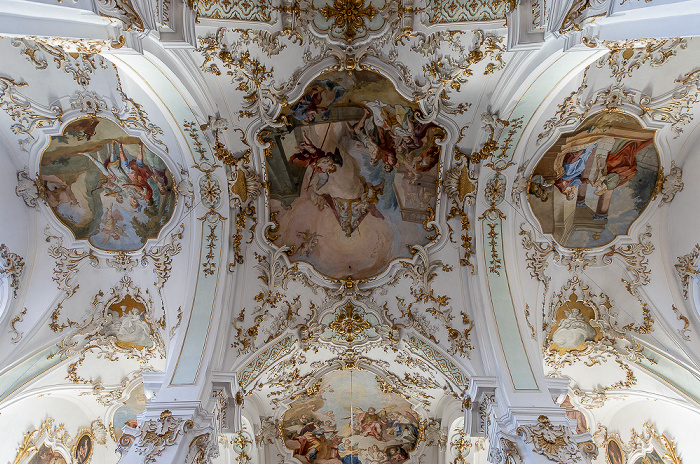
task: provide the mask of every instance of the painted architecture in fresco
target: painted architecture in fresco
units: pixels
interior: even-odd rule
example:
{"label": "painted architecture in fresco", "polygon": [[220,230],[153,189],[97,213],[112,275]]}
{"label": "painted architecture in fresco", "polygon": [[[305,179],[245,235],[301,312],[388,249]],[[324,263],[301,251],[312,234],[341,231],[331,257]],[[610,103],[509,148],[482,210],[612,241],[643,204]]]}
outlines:
{"label": "painted architecture in fresco", "polygon": [[100,118],[76,120],[67,126],[62,135],[52,136],[50,142],[41,159],[40,178],[47,203],[62,223],[68,227],[77,239],[86,239],[96,248],[114,251],[132,251],[142,248],[148,238],[155,238],[171,217],[176,201],[172,175],[161,159],[145,147],[139,138],[129,136],[113,122]]}
{"label": "painted architecture in fresco", "polygon": [[330,72],[313,81],[298,101],[282,110],[287,123],[283,128],[267,128],[263,139],[272,145],[267,158],[267,172],[270,189],[271,210],[280,225],[275,244],[294,247],[290,260],[310,262],[318,271],[332,277],[367,277],[381,273],[393,259],[410,256],[409,244],[426,244],[428,235],[423,224],[427,217],[427,209],[435,207],[437,170],[441,147],[435,143],[444,137],[444,130],[432,123],[424,124],[419,121],[418,106],[401,97],[388,79],[369,71],[351,73]]}
{"label": "painted architecture in fresco", "polygon": [[299,461],[305,464],[362,464],[401,463],[409,459],[411,452],[415,449],[419,433],[419,417],[408,402],[397,394],[381,392],[375,375],[367,371],[333,371],[324,377],[318,392],[312,396],[305,396],[292,403],[282,418],[282,431],[285,444]]}
{"label": "painted architecture in fresco", "polygon": [[618,112],[605,112],[589,117],[573,132],[563,134],[545,154],[533,171],[528,187],[529,202],[544,232],[552,235],[559,244],[566,247],[594,247],[607,244],[617,236],[626,234],[630,226],[641,213],[652,197],[659,175],[659,157],[654,142],[654,130],[643,129],[634,117]]}

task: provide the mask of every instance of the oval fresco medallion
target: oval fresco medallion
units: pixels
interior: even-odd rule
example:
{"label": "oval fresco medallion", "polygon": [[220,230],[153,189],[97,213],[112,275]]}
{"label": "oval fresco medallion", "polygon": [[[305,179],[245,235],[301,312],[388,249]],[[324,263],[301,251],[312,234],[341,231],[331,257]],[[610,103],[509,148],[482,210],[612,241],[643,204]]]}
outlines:
{"label": "oval fresco medallion", "polygon": [[618,112],[604,112],[589,117],[573,132],[562,134],[537,164],[528,183],[528,200],[533,212],[539,221],[544,233],[552,234],[555,240],[564,247],[579,248],[603,246],[619,235],[625,235],[634,221],[638,218],[653,196],[659,177],[660,160],[654,141],[654,131],[642,128],[639,122],[632,116]]}
{"label": "oval fresco medallion", "polygon": [[88,240],[95,248],[112,251],[133,251],[142,248],[148,239],[156,237],[172,215],[176,200],[172,175],[163,161],[146,147],[138,137],[130,136],[116,124],[106,119],[92,118],[73,120],[60,135],[51,137],[49,145],[42,155],[40,163],[40,179],[45,200],[59,220],[69,228],[76,239]]}
{"label": "oval fresco medallion", "polygon": [[280,224],[273,237],[275,245],[292,247],[290,261],[305,261],[327,276],[364,278],[380,274],[393,259],[412,256],[407,245],[428,244],[430,234],[423,225],[435,205],[440,146],[435,142],[445,137],[445,131],[433,123],[423,124],[418,121],[419,107],[401,96],[389,80],[374,72],[361,71],[350,74],[336,71],[322,75],[312,82],[298,101],[283,108],[282,115],[287,124],[281,128],[266,127],[260,139],[268,143],[266,162],[272,218]]}
{"label": "oval fresco medallion", "polygon": [[386,393],[381,391],[378,377],[368,371],[352,371],[345,370],[331,372],[323,377],[318,391],[310,396],[305,396],[293,402],[282,418],[282,434],[286,447],[293,451],[294,457],[304,464],[361,464],[402,463],[409,459],[417,444],[420,420],[410,403],[395,393]]}

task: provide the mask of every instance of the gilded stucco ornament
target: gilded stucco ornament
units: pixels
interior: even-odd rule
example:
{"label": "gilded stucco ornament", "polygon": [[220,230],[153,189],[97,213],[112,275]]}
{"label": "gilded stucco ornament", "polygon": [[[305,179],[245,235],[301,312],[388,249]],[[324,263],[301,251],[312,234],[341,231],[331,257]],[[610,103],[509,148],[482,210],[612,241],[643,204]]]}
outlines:
{"label": "gilded stucco ornament", "polygon": [[46,241],[50,243],[48,250],[48,255],[56,260],[52,280],[56,283],[59,289],[66,293],[66,299],[73,295],[79,286],[74,281],[75,276],[79,269],[80,263],[86,259],[90,262],[91,266],[96,267],[99,263],[99,259],[93,253],[92,248],[86,251],[76,248],[67,248],[63,246],[63,238],[59,236],[51,235],[48,225],[44,232],[46,236]]}
{"label": "gilded stucco ornament", "polygon": [[494,1],[482,0],[475,1],[463,0],[451,0],[447,2],[443,2],[435,0],[428,0],[426,3],[425,13],[429,24],[447,24],[456,22],[505,20],[505,15],[510,3],[508,0],[498,0]]}
{"label": "gilded stucco ornament", "polygon": [[651,232],[651,226],[647,224],[645,231],[639,234],[638,239],[638,243],[627,245],[613,245],[609,251],[603,255],[602,260],[603,264],[611,264],[614,257],[621,258],[625,264],[626,270],[632,275],[632,279],[628,280],[622,279],[629,293],[635,296],[639,296],[638,287],[646,285],[650,282],[650,270],[648,266],[648,258],[645,257],[649,255],[655,250],[653,243],[650,240],[652,235]]}
{"label": "gilded stucco ornament", "polygon": [[600,58],[596,63],[597,68],[602,68],[607,64],[611,71],[611,77],[615,78],[618,83],[631,76],[633,71],[640,68],[644,64],[648,62],[651,67],[659,67],[665,64],[671,57],[676,56],[679,49],[683,50],[687,48],[687,38],[675,38],[673,39],[649,39],[618,41],[604,41],[600,44],[610,50],[609,54]]}
{"label": "gilded stucco ornament", "polygon": [[268,444],[273,444],[276,439],[281,438],[280,429],[276,420],[272,416],[268,416],[261,419],[260,429],[258,431],[255,436],[255,441],[258,447],[262,447]]}
{"label": "gilded stucco ornament", "polygon": [[28,85],[22,82],[17,82],[10,78],[4,77],[0,77],[0,108],[5,110],[15,123],[10,126],[10,128],[14,134],[27,137],[19,141],[22,148],[36,139],[30,134],[36,129],[51,127],[60,122],[63,115],[63,110],[59,102],[52,103],[48,106],[40,105],[19,92],[18,88]]}
{"label": "gilded stucco ornament", "polygon": [[[31,39],[27,38],[18,38],[12,40],[12,45],[19,48],[22,55],[35,65],[36,69],[40,70],[48,67],[47,59],[52,58],[58,69],[72,75],[73,79],[81,86],[86,87],[89,85],[92,73],[99,68],[107,69],[103,58],[96,53],[87,53],[75,52],[66,48],[60,43],[50,43],[53,41],[36,38]],[[67,43],[68,47],[72,44]]]}
{"label": "gilded stucco ornament", "polygon": [[8,280],[13,293],[13,297],[17,299],[17,293],[19,289],[22,275],[25,263],[23,258],[18,254],[10,252],[8,248],[5,244],[0,244],[0,274],[3,274]]}
{"label": "gilded stucco ornament", "polygon": [[571,433],[568,428],[562,425],[552,425],[548,417],[540,414],[537,424],[526,426],[521,426],[517,428],[517,434],[522,437],[525,442],[531,444],[535,452],[542,455],[555,462],[562,464],[566,464],[579,461],[581,457],[580,452],[576,444],[571,437]]}
{"label": "gilded stucco ornament", "polygon": [[674,134],[674,138],[679,137],[683,131],[682,126],[690,123],[693,119],[690,109],[700,98],[700,70],[690,71],[673,82],[677,84],[673,90],[654,97],[637,90],[628,88],[621,84],[613,84],[607,88],[599,90],[589,97],[584,97],[584,92],[587,87],[587,68],[583,76],[580,86],[568,96],[558,106],[554,116],[546,121],[543,126],[543,130],[538,136],[537,144],[548,140],[556,128],[572,125],[582,122],[589,115],[599,110],[616,111],[623,107],[627,112],[636,111],[638,116],[646,116],[652,120],[668,124]]}
{"label": "gilded stucco ornament", "polygon": [[660,206],[664,204],[669,203],[674,199],[676,194],[683,190],[684,184],[682,181],[682,170],[680,167],[676,166],[674,161],[671,162],[671,167],[667,175],[664,175],[662,187],[660,192],[662,196]]}
{"label": "gilded stucco ornament", "polygon": [[186,209],[189,210],[193,208],[195,199],[194,194],[194,187],[190,179],[189,175],[189,171],[182,167],[179,167],[181,180],[177,184],[175,189],[178,195],[183,198],[184,204]]}
{"label": "gilded stucco ornament", "polygon": [[15,187],[15,192],[18,197],[22,198],[28,207],[36,208],[37,202],[41,198],[39,187],[41,184],[36,182],[38,181],[31,178],[26,167],[17,173],[17,187]]}
{"label": "gilded stucco ornament", "polygon": [[679,263],[674,265],[675,268],[680,280],[684,298],[688,300],[688,295],[691,279],[695,279],[696,274],[698,274],[698,259],[700,256],[700,244],[696,244],[694,248],[688,253],[677,258]]}
{"label": "gilded stucco ornament", "polygon": [[662,462],[670,464],[682,464],[683,460],[677,451],[675,441],[666,434],[662,434],[658,432],[655,425],[645,421],[640,432],[633,428],[629,431],[631,436],[628,442],[623,441],[619,432],[609,432],[605,426],[600,426],[593,437],[596,445],[600,448],[607,451],[607,448],[611,442],[615,443],[619,449],[626,457],[630,458],[630,462],[642,462]]}
{"label": "gilded stucco ornament", "polygon": [[23,332],[21,332],[17,329],[16,324],[23,322],[23,317],[27,312],[26,306],[21,312],[10,321],[10,333],[14,333],[10,339],[10,341],[14,344],[18,343],[21,339],[23,335]]}
{"label": "gilded stucco ornament", "polygon": [[159,456],[165,451],[166,447],[172,446],[177,444],[181,437],[185,435],[193,428],[194,424],[192,420],[186,420],[180,417],[173,416],[171,411],[165,409],[157,420],[149,420],[143,423],[138,430],[139,434],[136,438],[136,442],[133,445],[144,458],[144,463],[148,464],[156,461]]}
{"label": "gilded stucco ornament", "polygon": [[680,312],[680,310],[674,305],[672,305],[672,309],[678,320],[683,323],[683,328],[677,330],[680,336],[686,341],[690,341],[690,338],[687,333],[691,331],[689,327],[690,326],[690,322],[688,318]]}
{"label": "gilded stucco ornament", "polygon": [[62,422],[56,425],[54,418],[48,417],[43,421],[38,429],[31,430],[25,433],[14,460],[13,464],[32,462],[40,462],[36,460],[41,451],[45,454],[51,454],[63,462],[77,462],[78,444],[87,436],[91,444],[88,448],[89,452],[82,462],[88,463],[92,454],[92,449],[96,445],[105,445],[107,441],[107,429],[100,420],[95,420],[87,427],[80,428],[72,438]]}
{"label": "gilded stucco ornament", "polygon": [[[73,330],[57,344],[58,351],[50,357],[71,357],[78,354],[78,359],[69,365],[67,379],[73,382],[94,385],[96,381],[82,378],[77,371],[88,355],[95,354],[114,362],[121,356],[130,359],[134,359],[145,365],[153,357],[165,357],[165,346],[159,330],[163,328],[155,318],[152,312],[153,304],[148,289],[143,295],[139,288],[135,286],[129,277],[125,276],[120,281],[118,285],[112,288],[110,294],[105,297],[101,291],[93,299],[93,311],[77,322],[68,321]],[[94,392],[99,393],[99,388]]]}
{"label": "gilded stucco ornament", "polygon": [[[438,337],[442,331],[439,327],[443,327],[447,333],[446,337],[450,347],[448,353],[468,357],[473,347],[470,340],[470,333],[473,327],[473,323],[465,311],[460,311],[460,316],[461,323],[454,323],[453,307],[448,303],[450,298],[446,295],[439,295],[433,287],[434,278],[438,275],[437,271],[450,272],[452,267],[444,264],[439,260],[433,260],[424,247],[416,245],[412,247],[414,251],[414,258],[412,262],[402,262],[402,269],[395,274],[395,280],[388,284],[394,286],[400,278],[410,279],[409,293],[415,301],[406,303],[406,298],[396,296],[396,303],[401,315],[394,319],[390,319],[395,326],[399,324],[416,329],[422,336],[439,345]],[[425,315],[430,314],[432,318]]]}

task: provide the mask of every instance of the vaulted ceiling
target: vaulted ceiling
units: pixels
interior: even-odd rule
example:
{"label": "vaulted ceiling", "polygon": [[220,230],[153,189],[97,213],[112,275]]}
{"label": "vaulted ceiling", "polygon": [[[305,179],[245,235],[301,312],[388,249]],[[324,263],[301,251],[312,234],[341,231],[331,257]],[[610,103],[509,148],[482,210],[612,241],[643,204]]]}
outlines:
{"label": "vaulted ceiling", "polygon": [[700,5],[697,1],[577,0],[463,1],[315,0],[287,1],[161,0],[4,0],[0,5],[0,191],[0,410],[1,456],[14,464],[75,462],[424,463],[693,463],[695,430],[700,422],[699,216],[696,208],[700,107]]}

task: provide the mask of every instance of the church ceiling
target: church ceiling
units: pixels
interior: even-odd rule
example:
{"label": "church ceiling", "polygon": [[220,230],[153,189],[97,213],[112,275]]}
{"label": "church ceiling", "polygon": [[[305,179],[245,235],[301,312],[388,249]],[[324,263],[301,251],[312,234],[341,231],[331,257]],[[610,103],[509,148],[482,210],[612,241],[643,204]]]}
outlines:
{"label": "church ceiling", "polygon": [[[67,0],[55,3],[13,0],[0,7],[0,122],[3,196],[0,262],[0,422],[9,462],[293,462],[331,464],[402,462],[577,462],[600,463],[692,462],[692,435],[700,410],[697,267],[700,261],[695,198],[700,41],[669,26],[641,29],[659,12],[657,2],[469,1],[302,0],[298,2],[195,0]],[[675,2],[668,25],[680,20],[679,5],[697,17],[693,2]]]}

